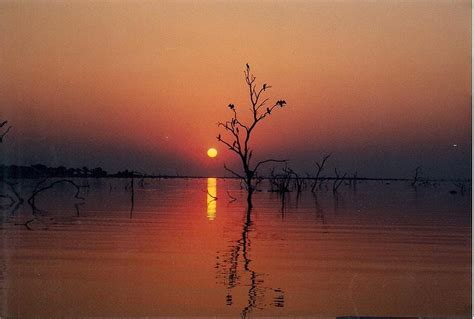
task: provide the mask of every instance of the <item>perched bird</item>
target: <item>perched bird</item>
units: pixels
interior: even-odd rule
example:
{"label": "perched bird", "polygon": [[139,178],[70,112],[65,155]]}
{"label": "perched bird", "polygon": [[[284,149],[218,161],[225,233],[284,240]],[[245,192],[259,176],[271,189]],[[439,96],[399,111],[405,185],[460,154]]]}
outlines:
{"label": "perched bird", "polygon": [[220,142],[221,139],[221,134],[219,134],[217,138]]}
{"label": "perched bird", "polygon": [[267,84],[265,84],[267,83],[263,84],[263,89],[265,92],[266,88]]}
{"label": "perched bird", "polygon": [[246,63],[246,68],[249,69],[250,67],[248,63]]}
{"label": "perched bird", "polygon": [[267,113],[270,114],[271,114],[271,110],[267,107]]}
{"label": "perched bird", "polygon": [[232,110],[234,110],[235,107],[234,104],[229,104],[228,107]]}

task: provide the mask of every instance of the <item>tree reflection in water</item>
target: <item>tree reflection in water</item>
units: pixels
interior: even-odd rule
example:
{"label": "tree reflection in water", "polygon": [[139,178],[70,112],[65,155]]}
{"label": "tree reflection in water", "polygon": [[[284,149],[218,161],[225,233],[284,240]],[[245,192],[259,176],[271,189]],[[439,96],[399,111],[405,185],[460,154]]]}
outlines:
{"label": "tree reflection in water", "polygon": [[[264,285],[264,278],[266,274],[256,272],[252,266],[252,259],[250,258],[251,242],[249,235],[253,228],[253,224],[251,218],[251,207],[248,207],[245,213],[241,235],[237,241],[233,241],[229,249],[221,255],[218,254],[216,262],[216,277],[219,283],[223,284],[227,289],[226,304],[230,307],[233,303],[233,289],[239,286],[249,287],[247,293],[247,305],[241,310],[241,317],[245,318],[255,309],[263,309],[268,306],[280,307],[284,307],[284,293],[282,289],[278,288],[275,289]],[[272,293],[273,297],[271,303],[265,303],[265,297],[268,292]],[[244,275],[249,277],[248,284]]]}

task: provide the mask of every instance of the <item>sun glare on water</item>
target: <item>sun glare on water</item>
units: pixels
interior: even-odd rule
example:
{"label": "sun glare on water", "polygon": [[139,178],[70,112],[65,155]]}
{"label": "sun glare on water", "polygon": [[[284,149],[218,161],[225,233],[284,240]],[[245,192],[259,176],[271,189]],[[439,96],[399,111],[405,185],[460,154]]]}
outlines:
{"label": "sun glare on water", "polygon": [[217,156],[217,150],[214,148],[209,148],[207,152],[207,155],[211,158],[213,158]]}

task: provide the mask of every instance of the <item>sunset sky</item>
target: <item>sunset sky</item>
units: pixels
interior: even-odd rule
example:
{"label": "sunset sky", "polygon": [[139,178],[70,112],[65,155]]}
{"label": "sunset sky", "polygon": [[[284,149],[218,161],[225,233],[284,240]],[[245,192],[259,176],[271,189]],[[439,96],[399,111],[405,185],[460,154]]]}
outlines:
{"label": "sunset sky", "polygon": [[[238,110],[247,111],[249,106],[243,71],[248,62],[259,82],[273,85],[268,94],[271,100],[286,99],[288,106],[277,110],[255,130],[255,158],[262,159],[268,157],[289,159],[291,166],[303,173],[312,171],[315,162],[327,153],[333,153],[328,168],[371,177],[410,177],[415,168],[421,165],[426,175],[445,178],[470,177],[471,162],[471,3],[465,1],[162,1],[1,1],[0,6],[0,118],[9,120],[13,127],[0,147],[1,163],[28,165],[38,163],[67,167],[100,166],[112,172],[126,168],[158,174],[222,175],[224,162],[237,167],[232,155],[215,140],[219,130],[216,123],[230,118],[229,103],[235,104]],[[220,154],[211,160],[205,152],[214,146]]]}

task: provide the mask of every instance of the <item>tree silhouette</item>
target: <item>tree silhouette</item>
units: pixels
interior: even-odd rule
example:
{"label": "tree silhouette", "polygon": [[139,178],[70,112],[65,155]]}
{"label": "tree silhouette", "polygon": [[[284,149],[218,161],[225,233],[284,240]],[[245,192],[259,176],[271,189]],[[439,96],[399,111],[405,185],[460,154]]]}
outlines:
{"label": "tree silhouette", "polygon": [[252,165],[253,150],[250,146],[251,137],[258,123],[270,115],[276,107],[282,107],[286,105],[286,100],[278,100],[271,106],[265,106],[269,98],[263,99],[262,94],[272,87],[265,83],[257,90],[256,77],[251,73],[249,64],[247,64],[244,73],[249,92],[251,117],[251,121],[243,121],[238,117],[237,108],[234,104],[229,104],[228,106],[232,113],[232,118],[228,121],[218,123],[218,127],[223,127],[225,131],[226,137],[222,137],[220,133],[217,137],[217,140],[227,146],[230,150],[236,154],[242,163],[243,173],[239,173],[225,166],[223,167],[233,175],[243,180],[245,184],[248,194],[247,200],[249,207],[252,207],[252,195],[259,180],[257,172],[261,165],[271,162],[284,162],[287,160],[268,159],[260,161]]}
{"label": "tree silhouette", "polygon": [[5,120],[5,121],[0,120],[0,130],[1,128],[0,137],[0,143],[2,143],[5,136],[9,131],[11,128],[11,126],[7,126],[8,122],[8,121]]}

